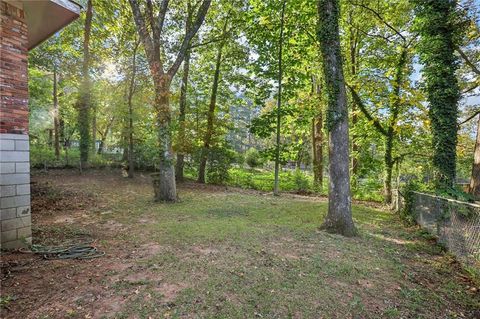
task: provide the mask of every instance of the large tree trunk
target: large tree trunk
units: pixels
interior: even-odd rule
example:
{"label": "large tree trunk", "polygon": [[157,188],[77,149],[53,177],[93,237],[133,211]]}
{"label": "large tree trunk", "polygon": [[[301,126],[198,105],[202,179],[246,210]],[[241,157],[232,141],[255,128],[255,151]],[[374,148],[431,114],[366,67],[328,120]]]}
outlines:
{"label": "large tree trunk", "polygon": [[318,7],[319,20],[318,27],[318,35],[323,58],[324,70],[328,100],[327,125],[329,133],[329,170],[330,176],[328,213],[321,227],[325,231],[353,237],[357,232],[352,219],[351,206],[349,163],[349,148],[348,115],[345,84],[343,73],[338,24],[339,12],[338,0],[318,0]]}
{"label": "large tree trunk", "polygon": [[192,39],[196,34],[204,20],[212,0],[203,0],[199,7],[191,28],[185,35],[172,65],[166,71],[162,55],[162,38],[163,28],[169,3],[168,1],[162,1],[160,5],[157,17],[154,17],[154,7],[151,1],[147,1],[144,6],[137,0],[129,0],[138,33],[143,44],[155,86],[155,98],[160,159],[159,167],[160,171],[159,178],[158,189],[156,189],[156,200],[163,201],[176,201],[176,191],[175,172],[173,163],[174,159],[172,147],[171,116],[169,101],[170,87],[171,81],[184,59],[186,52],[189,48]]}
{"label": "large tree trunk", "polygon": [[456,154],[458,121],[458,102],[461,96],[456,73],[458,62],[454,52],[460,24],[452,19],[456,9],[457,1],[425,1],[415,0],[416,17],[424,21],[420,26],[419,31],[421,36],[417,48],[423,68],[422,73],[425,80],[425,90],[429,104],[429,115],[431,123],[433,154],[433,165],[436,188],[443,189],[449,191],[455,185],[456,175]]}
{"label": "large tree trunk", "polygon": [[53,97],[54,115],[53,113],[54,119],[54,141],[55,157],[57,161],[59,160],[60,156],[60,146],[59,125],[59,115],[58,96],[57,83],[58,85],[57,76],[57,71],[56,66],[54,66],[53,73]]}
{"label": "large tree trunk", "polygon": [[78,119],[80,138],[80,168],[82,169],[87,166],[90,148],[90,128],[89,130],[90,122],[90,78],[89,74],[90,58],[89,46],[93,11],[92,10],[92,0],[88,0],[87,7],[84,31],[83,56],[82,75],[83,81],[81,85],[78,112]]}
{"label": "large tree trunk", "polygon": [[474,152],[474,159],[472,169],[472,173],[470,181],[469,192],[476,198],[480,197],[480,115],[477,124],[477,130],[475,147]]}
{"label": "large tree trunk", "polygon": [[228,22],[228,18],[225,22],[223,29],[222,36],[224,39],[220,42],[217,53],[216,60],[214,78],[212,88],[211,96],[207,118],[207,129],[204,138],[204,144],[201,152],[199,169],[198,176],[198,183],[205,183],[205,175],[207,159],[209,150],[211,146],[211,141],[213,136],[214,130],[214,125],[215,111],[217,98],[218,88],[220,77],[220,71],[222,59],[223,48],[225,44],[226,29]]}
{"label": "large tree trunk", "polygon": [[174,164],[174,156],[172,148],[172,139],[171,114],[169,98],[170,94],[170,79],[166,79],[166,76],[158,76],[155,82],[156,89],[155,100],[155,106],[156,110],[159,150],[159,179],[158,188],[156,191],[156,201],[173,202],[177,200],[175,175]]}
{"label": "large tree trunk", "polygon": [[176,177],[177,181],[184,181],[184,166],[185,144],[186,144],[185,137],[185,121],[187,101],[187,94],[189,73],[190,57],[190,51],[187,51],[185,57],[181,88],[180,96],[179,109],[179,138],[177,155],[176,170]]}

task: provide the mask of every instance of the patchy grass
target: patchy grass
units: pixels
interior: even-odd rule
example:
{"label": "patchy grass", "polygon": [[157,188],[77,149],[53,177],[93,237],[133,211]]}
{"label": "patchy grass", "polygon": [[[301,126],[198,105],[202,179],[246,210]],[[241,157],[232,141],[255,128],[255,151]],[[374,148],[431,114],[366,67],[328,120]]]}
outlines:
{"label": "patchy grass", "polygon": [[[85,318],[253,318],[475,318],[480,304],[477,289],[457,263],[427,236],[416,228],[405,228],[396,216],[383,210],[354,205],[354,218],[360,234],[357,238],[346,238],[317,231],[327,211],[327,203],[319,199],[288,195],[279,197],[224,187],[210,187],[189,183],[180,185],[180,202],[173,204],[153,203],[148,178],[122,179],[118,172],[91,172],[80,176],[68,171],[56,171],[52,175],[35,177],[39,184],[49,179],[56,190],[95,194],[94,204],[87,196],[78,208],[66,207],[51,214],[40,214],[36,225],[37,241],[44,243],[52,239],[69,240],[87,235],[97,240],[99,248],[107,252],[106,257],[90,261],[34,261],[34,267],[10,268],[2,283],[6,295],[13,298],[5,314],[5,318],[17,318],[21,312],[23,318]],[[19,257],[13,253],[6,260],[18,261]]]}

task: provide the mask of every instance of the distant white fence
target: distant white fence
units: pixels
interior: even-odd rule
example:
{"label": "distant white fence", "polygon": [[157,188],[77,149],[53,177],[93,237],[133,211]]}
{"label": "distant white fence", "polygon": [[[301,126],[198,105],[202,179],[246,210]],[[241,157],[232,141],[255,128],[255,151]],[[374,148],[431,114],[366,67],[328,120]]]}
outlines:
{"label": "distant white fence", "polygon": [[[438,237],[438,241],[442,244],[462,262],[480,269],[480,205],[449,199],[419,192],[413,192],[412,213],[417,223],[434,235]],[[400,204],[397,206],[401,207],[404,205]]]}

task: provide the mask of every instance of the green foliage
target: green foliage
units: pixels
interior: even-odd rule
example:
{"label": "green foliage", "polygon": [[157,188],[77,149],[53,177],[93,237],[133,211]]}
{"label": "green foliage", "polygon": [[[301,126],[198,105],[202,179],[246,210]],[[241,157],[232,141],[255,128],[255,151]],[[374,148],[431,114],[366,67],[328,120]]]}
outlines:
{"label": "green foliage", "polygon": [[231,149],[227,147],[215,147],[210,149],[208,154],[206,172],[207,182],[213,184],[224,184],[228,180],[229,176],[229,170],[233,162],[235,157],[235,153]]}
{"label": "green foliage", "polygon": [[247,165],[251,168],[255,168],[260,167],[263,163],[262,159],[258,150],[254,148],[249,148],[251,149],[248,149],[245,155],[245,161]]}
{"label": "green foliage", "polygon": [[413,214],[413,204],[414,206],[413,200],[414,192],[419,190],[420,186],[418,182],[415,180],[409,180],[404,186],[401,192],[403,195],[404,202],[404,206],[400,213],[401,218],[402,218],[406,223],[411,225],[415,223],[415,217]]}
{"label": "green foliage", "polygon": [[[272,191],[272,187],[274,179],[274,173],[269,171],[255,170],[247,170],[239,168],[231,168],[229,172],[229,177],[227,185],[249,189],[253,189],[263,191]],[[279,190],[282,191],[309,192],[313,192],[313,177],[300,170],[296,170],[294,171],[280,171],[280,177]]]}
{"label": "green foliage", "polygon": [[371,201],[382,202],[383,200],[383,195],[381,190],[382,188],[382,182],[378,175],[373,174],[369,174],[367,177],[357,180],[352,190],[353,197],[359,200]]}

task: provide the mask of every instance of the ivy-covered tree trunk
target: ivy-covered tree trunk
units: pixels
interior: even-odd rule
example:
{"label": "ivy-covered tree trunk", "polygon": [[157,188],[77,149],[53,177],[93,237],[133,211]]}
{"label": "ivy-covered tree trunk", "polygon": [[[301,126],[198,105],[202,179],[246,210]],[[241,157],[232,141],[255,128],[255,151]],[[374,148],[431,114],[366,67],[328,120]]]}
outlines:
{"label": "ivy-covered tree trunk", "polygon": [[434,176],[438,188],[450,188],[455,184],[456,168],[457,125],[458,113],[458,101],[460,97],[460,93],[455,72],[457,68],[457,59],[454,54],[456,45],[455,36],[458,31],[453,20],[456,5],[456,1],[448,0],[415,0],[417,17],[416,23],[422,37],[418,46],[421,61],[424,66],[422,73],[425,80],[425,87],[429,104],[429,111],[432,133]]}
{"label": "ivy-covered tree trunk", "polygon": [[338,0],[318,0],[318,36],[323,59],[324,72],[328,102],[326,123],[329,134],[329,171],[330,175],[329,186],[329,197],[328,212],[321,229],[329,232],[341,234],[345,236],[354,236],[356,232],[351,213],[351,195],[350,191],[348,117],[346,93],[341,54],[338,19],[339,19],[339,5]]}
{"label": "ivy-covered tree trunk", "polygon": [[157,122],[157,129],[159,148],[159,183],[158,188],[156,191],[156,201],[162,201],[173,202],[177,200],[175,175],[174,164],[174,156],[172,146],[172,137],[171,116],[170,103],[169,99],[170,95],[170,80],[164,76],[154,76],[155,94],[155,107]]}
{"label": "ivy-covered tree trunk", "polygon": [[470,182],[469,191],[475,198],[479,198],[480,196],[480,115],[477,124],[477,128],[476,141],[474,151],[474,159],[472,168],[472,172]]}
{"label": "ivy-covered tree trunk", "polygon": [[203,0],[199,6],[191,28],[185,35],[181,43],[176,56],[170,67],[166,70],[162,54],[166,39],[162,39],[164,23],[167,16],[169,1],[162,1],[158,9],[158,14],[155,18],[155,9],[152,1],[142,2],[135,0],[129,0],[136,26],[147,57],[148,62],[155,88],[155,108],[157,120],[157,129],[159,149],[159,180],[157,188],[155,191],[156,196],[156,200],[172,202],[177,200],[173,150],[172,143],[171,111],[169,102],[171,81],[177,72],[183,61],[192,39],[196,34],[204,20],[212,0]]}
{"label": "ivy-covered tree trunk", "polygon": [[223,44],[224,46],[223,40],[218,49],[216,59],[214,78],[212,86],[212,90],[207,118],[207,129],[203,141],[203,147],[201,153],[199,169],[198,178],[198,183],[205,183],[205,175],[207,159],[208,154],[211,144],[211,142],[214,130],[214,125],[215,111],[217,98],[218,88],[220,76],[220,70],[222,58]]}
{"label": "ivy-covered tree trunk", "polygon": [[80,89],[80,94],[78,106],[78,122],[80,138],[79,146],[80,148],[80,167],[81,169],[85,168],[88,162],[90,147],[90,93],[91,86],[89,73],[90,59],[90,55],[89,46],[93,11],[92,8],[92,0],[88,0],[87,7],[84,31],[83,56],[82,75],[82,83]]}

